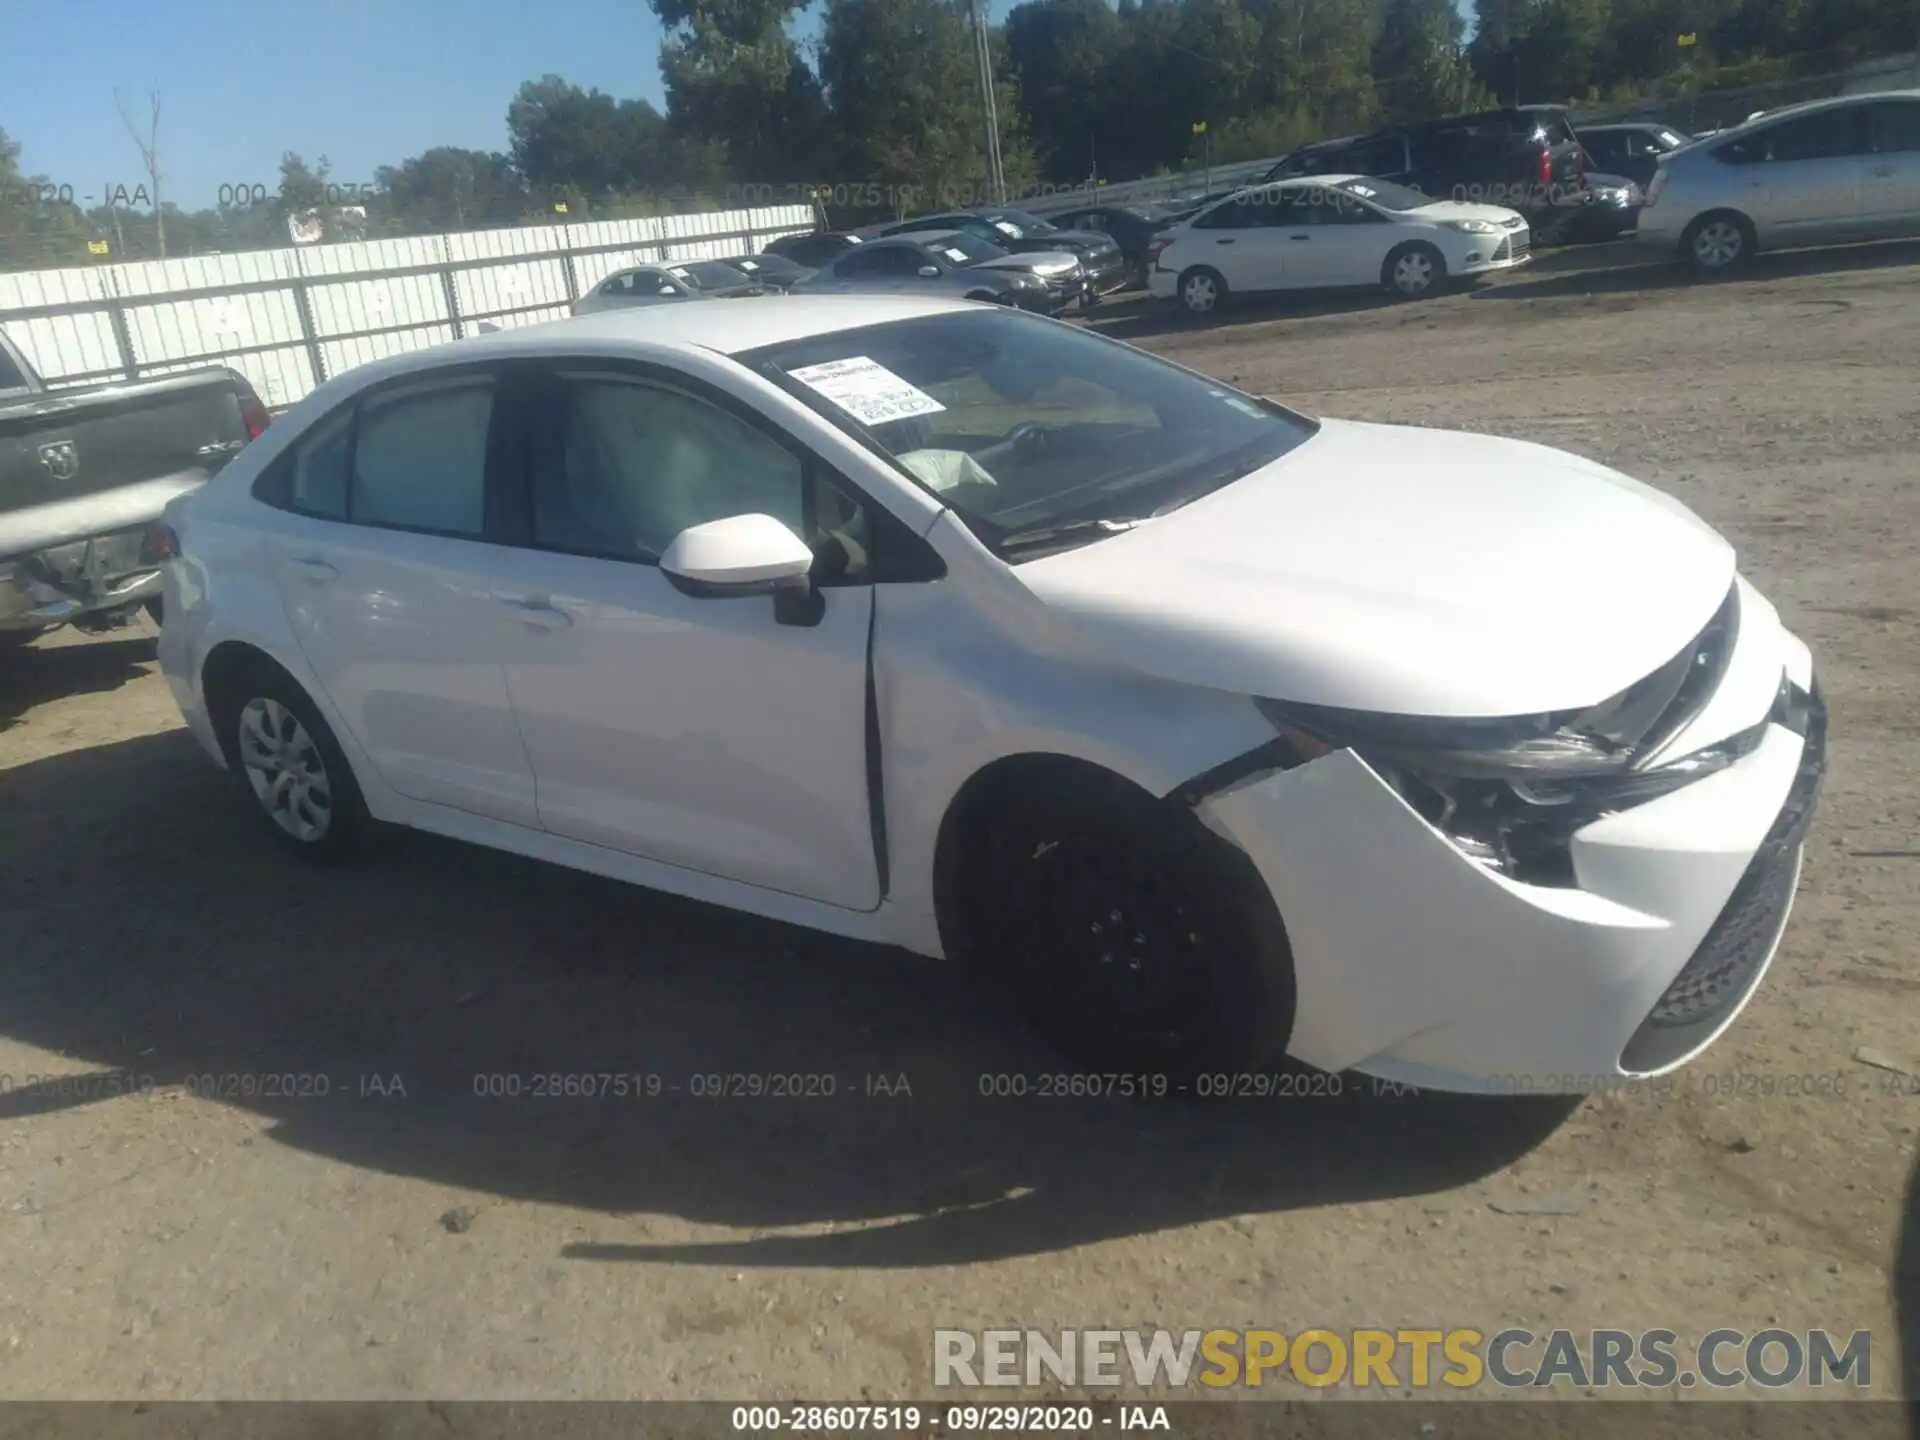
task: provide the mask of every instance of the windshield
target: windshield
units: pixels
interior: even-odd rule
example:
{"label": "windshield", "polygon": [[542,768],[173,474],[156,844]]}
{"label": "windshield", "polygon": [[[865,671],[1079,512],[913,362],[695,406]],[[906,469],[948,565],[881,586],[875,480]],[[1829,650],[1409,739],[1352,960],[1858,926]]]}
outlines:
{"label": "windshield", "polygon": [[1395,211],[1410,211],[1435,203],[1435,197],[1409,187],[1369,178],[1361,178],[1343,182],[1331,187],[1372,203],[1382,208]]}
{"label": "windshield", "polygon": [[943,255],[954,264],[964,264],[1007,256],[1009,251],[978,236],[962,231],[958,231],[930,244],[929,248]]}
{"label": "windshield", "polygon": [[1051,532],[1087,522],[1142,519],[1196,499],[1285,455],[1316,432],[1316,423],[1268,401],[1249,397],[1118,342],[1019,311],[931,315],[768,347],[736,357],[766,373],[836,424],[888,454],[915,481],[939,496],[995,553],[1014,561],[1101,537],[1092,525],[1068,539]]}
{"label": "windshield", "polygon": [[1025,211],[1014,209],[1006,209],[994,212],[989,218],[996,223],[1009,223],[1027,235],[1048,233],[1058,228],[1053,222]]}
{"label": "windshield", "polygon": [[750,283],[750,276],[726,263],[717,261],[693,261],[674,267],[676,272],[700,288],[724,288]]}

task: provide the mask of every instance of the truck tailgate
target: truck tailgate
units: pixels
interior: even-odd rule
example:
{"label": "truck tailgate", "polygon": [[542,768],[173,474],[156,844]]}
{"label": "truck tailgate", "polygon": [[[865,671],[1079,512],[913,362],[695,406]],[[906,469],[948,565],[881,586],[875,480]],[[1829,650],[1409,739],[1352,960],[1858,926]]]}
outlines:
{"label": "truck tailgate", "polygon": [[20,509],[0,510],[0,558],[29,554],[77,540],[141,526],[159,519],[166,504],[177,496],[203,484],[210,476],[205,469],[192,469],[119,487],[113,491],[53,501]]}
{"label": "truck tailgate", "polygon": [[[52,391],[0,408],[0,524],[12,523],[18,512],[63,507],[82,498],[196,472],[212,474],[247,443],[248,434],[234,377],[222,369],[206,369],[127,384]],[[0,554],[20,552],[10,541],[0,545]]]}

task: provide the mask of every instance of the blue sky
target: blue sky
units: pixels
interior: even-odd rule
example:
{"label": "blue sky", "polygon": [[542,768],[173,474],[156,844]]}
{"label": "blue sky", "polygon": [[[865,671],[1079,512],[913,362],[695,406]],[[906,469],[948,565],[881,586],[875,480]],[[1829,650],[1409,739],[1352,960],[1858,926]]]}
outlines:
{"label": "blue sky", "polygon": [[[550,71],[584,87],[662,102],[657,56],[662,30],[645,0],[274,0],[21,0],[0,25],[0,128],[21,145],[24,170],[70,186],[83,205],[116,184],[132,190],[143,178],[139,155],[114,109],[116,86],[137,121],[144,122],[150,91],[162,92],[161,163],[166,197],[188,210],[212,205],[223,185],[277,187],[279,158],[284,151],[331,158],[335,182],[371,184],[376,168],[441,144],[505,150],[505,109],[520,83]],[[993,0],[996,17],[1014,0]]]}

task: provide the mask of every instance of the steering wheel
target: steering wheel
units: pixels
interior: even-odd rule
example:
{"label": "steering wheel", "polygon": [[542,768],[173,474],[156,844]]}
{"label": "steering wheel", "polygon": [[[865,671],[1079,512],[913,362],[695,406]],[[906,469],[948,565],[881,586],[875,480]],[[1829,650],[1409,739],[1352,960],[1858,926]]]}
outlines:
{"label": "steering wheel", "polygon": [[1009,455],[1024,462],[1032,462],[1045,457],[1051,443],[1048,430],[1033,422],[1026,422],[1017,426],[1002,439],[982,448],[975,456],[976,461],[990,456],[997,458]]}

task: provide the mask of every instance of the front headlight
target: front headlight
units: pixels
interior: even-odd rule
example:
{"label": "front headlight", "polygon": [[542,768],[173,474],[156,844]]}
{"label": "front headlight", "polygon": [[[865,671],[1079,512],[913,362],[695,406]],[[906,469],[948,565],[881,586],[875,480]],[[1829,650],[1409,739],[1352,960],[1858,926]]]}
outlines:
{"label": "front headlight", "polygon": [[1417,813],[1470,858],[1511,879],[1546,885],[1572,885],[1571,835],[1597,819],[1672,792],[1736,762],[1760,744],[1768,720],[1726,741],[1655,768],[1641,768],[1695,715],[1717,688],[1738,637],[1737,588],[1693,642],[1665,665],[1608,701],[1579,711],[1486,720],[1391,716],[1257,699],[1257,705],[1301,762],[1344,748],[1353,750]]}
{"label": "front headlight", "polygon": [[1444,227],[1461,233],[1481,235],[1498,233],[1500,227],[1484,220],[1467,219],[1465,220],[1451,220],[1441,222]]}

